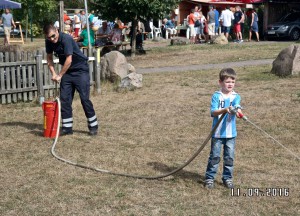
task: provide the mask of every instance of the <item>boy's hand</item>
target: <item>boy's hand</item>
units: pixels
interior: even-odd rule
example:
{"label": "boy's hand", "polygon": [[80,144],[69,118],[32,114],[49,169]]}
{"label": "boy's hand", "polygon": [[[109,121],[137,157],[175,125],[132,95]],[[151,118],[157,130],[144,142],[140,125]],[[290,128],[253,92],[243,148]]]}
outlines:
{"label": "boy's hand", "polygon": [[229,107],[224,109],[226,110],[226,112],[230,114],[231,114],[231,108]]}
{"label": "boy's hand", "polygon": [[238,109],[237,114],[236,112],[236,116],[239,118],[242,118],[244,116],[241,110],[242,109]]}
{"label": "boy's hand", "polygon": [[232,114],[234,114],[233,109],[234,111],[234,107],[232,106],[227,107],[229,108],[225,108],[227,111],[227,113]]}

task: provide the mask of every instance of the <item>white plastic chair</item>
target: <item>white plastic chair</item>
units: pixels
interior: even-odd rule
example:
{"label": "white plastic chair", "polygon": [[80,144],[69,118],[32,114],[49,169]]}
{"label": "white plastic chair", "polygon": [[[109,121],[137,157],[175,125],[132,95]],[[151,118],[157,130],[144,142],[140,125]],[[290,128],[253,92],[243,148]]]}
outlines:
{"label": "white plastic chair", "polygon": [[169,37],[169,31],[167,29],[165,34],[167,34],[165,36],[167,40]]}
{"label": "white plastic chair", "polygon": [[186,38],[189,39],[190,37],[190,28],[188,27],[186,31]]}
{"label": "white plastic chair", "polygon": [[149,39],[153,39],[153,34],[154,36],[153,31],[153,27],[154,29],[153,23],[151,20],[149,23],[149,26],[151,30],[152,31],[148,33],[148,37]]}
{"label": "white plastic chair", "polygon": [[153,27],[153,31],[154,39],[160,37],[161,37],[162,33],[161,35],[161,29],[159,28]]}

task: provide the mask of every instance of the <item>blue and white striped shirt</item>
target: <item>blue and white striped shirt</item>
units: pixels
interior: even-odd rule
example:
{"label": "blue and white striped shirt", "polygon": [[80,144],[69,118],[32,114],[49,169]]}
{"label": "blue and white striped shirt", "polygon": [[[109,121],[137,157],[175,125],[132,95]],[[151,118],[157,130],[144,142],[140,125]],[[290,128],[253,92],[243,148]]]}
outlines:
{"label": "blue and white striped shirt", "polygon": [[[225,96],[221,91],[217,91],[213,94],[211,102],[211,115],[213,118],[213,127],[215,126],[221,116],[221,115],[214,117],[212,113],[216,110],[222,109],[231,106],[240,106],[240,103],[241,99],[240,95],[233,91],[229,96]],[[214,138],[232,138],[237,136],[236,123],[236,115],[234,114],[227,114],[223,119],[222,121],[212,136]]]}

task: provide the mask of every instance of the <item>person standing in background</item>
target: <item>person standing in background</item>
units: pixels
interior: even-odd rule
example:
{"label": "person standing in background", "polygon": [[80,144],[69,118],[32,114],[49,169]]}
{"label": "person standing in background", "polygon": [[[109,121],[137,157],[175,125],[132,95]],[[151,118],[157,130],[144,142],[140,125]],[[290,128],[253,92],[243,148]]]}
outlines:
{"label": "person standing in background", "polygon": [[208,35],[209,43],[213,42],[212,41],[212,36],[215,35],[215,14],[213,8],[214,7],[210,5],[209,7],[209,11],[207,15],[208,29]]}
{"label": "person standing in background", "polygon": [[194,9],[195,24],[194,26],[195,30],[196,38],[195,37],[195,42],[200,42],[200,36],[199,38],[200,32],[200,26],[195,25],[198,24],[196,23],[200,18],[200,13],[202,9],[202,6],[201,5],[197,6],[197,4]]}
{"label": "person standing in background", "polygon": [[257,38],[257,42],[259,42],[258,26],[258,16],[255,10],[253,8],[251,11],[250,25],[249,34],[249,41],[251,41],[252,35],[252,31],[255,32]]}
{"label": "person standing in background", "polygon": [[81,10],[80,13],[81,28],[82,29],[86,26],[87,22],[85,10]]}
{"label": "person standing in background", "polygon": [[215,5],[212,7],[214,8],[215,18],[215,34],[218,35],[219,35],[219,14],[218,10],[217,10]]}
{"label": "person standing in background", "polygon": [[236,36],[236,38],[235,42],[240,43],[244,42],[243,41],[243,39],[241,31],[241,23],[244,19],[244,15],[241,10],[240,6],[236,6],[236,10],[234,14],[234,32]]}
{"label": "person standing in background", "polygon": [[94,16],[95,18],[94,11],[95,10],[92,10],[89,15],[88,17],[89,23],[90,24],[95,24],[93,23],[94,21]]}
{"label": "person standing in background", "polygon": [[190,32],[190,40],[193,45],[195,42],[195,38],[196,34],[194,26],[195,24],[195,19],[196,21],[194,14],[194,10],[193,8],[187,18]]}
{"label": "person standing in background", "polygon": [[1,17],[1,21],[0,23],[3,23],[4,29],[5,38],[4,39],[4,45],[10,45],[10,33],[12,29],[12,25],[15,29],[16,27],[16,26],[13,19],[13,15],[10,13],[10,9],[5,9],[5,13],[3,13]]}
{"label": "person standing in background", "polygon": [[78,37],[79,35],[79,33],[81,29],[80,13],[80,12],[79,10],[75,10],[74,19],[74,37]]}
{"label": "person standing in background", "polygon": [[232,20],[234,20],[234,16],[232,11],[230,10],[230,6],[226,6],[226,9],[222,11],[220,18],[220,19],[222,22],[223,31],[227,39],[228,39],[230,31]]}

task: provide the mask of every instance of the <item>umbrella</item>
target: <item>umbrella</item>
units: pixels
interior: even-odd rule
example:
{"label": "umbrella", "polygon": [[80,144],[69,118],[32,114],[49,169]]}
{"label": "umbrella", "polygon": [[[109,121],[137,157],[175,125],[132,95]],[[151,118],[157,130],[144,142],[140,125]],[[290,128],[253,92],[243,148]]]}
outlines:
{"label": "umbrella", "polygon": [[7,9],[5,8],[14,9],[20,9],[21,7],[21,3],[16,2],[8,0],[0,0],[0,9]]}

